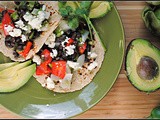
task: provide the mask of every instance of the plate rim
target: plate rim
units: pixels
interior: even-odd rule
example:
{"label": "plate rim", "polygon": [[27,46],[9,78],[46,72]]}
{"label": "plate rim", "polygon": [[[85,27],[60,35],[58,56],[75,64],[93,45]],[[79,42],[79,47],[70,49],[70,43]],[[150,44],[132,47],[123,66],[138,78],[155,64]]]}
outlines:
{"label": "plate rim", "polygon": [[[77,114],[69,117],[64,118],[66,119],[69,118],[73,118],[84,113],[92,108],[102,100],[109,92],[115,83],[122,68],[123,63],[124,59],[125,51],[125,33],[123,23],[120,15],[116,6],[114,2],[113,3],[114,4],[113,6],[117,15],[121,28],[122,34],[122,38],[123,44],[122,53],[119,66],[119,69],[117,69],[118,72],[116,73],[113,81],[108,90],[105,91],[102,96],[98,98],[98,100],[88,107],[88,108]],[[0,103],[0,108],[4,108],[2,109],[6,111],[10,113],[8,114],[16,115],[18,117],[23,119],[32,118],[32,117],[22,115],[14,112],[9,109],[8,109],[4,106],[1,104]]]}

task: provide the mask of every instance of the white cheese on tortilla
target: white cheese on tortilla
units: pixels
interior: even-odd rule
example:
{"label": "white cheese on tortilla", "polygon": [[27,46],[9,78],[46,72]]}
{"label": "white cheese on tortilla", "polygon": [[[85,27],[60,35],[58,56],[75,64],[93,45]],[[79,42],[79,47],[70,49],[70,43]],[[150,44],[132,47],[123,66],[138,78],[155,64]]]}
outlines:
{"label": "white cheese on tortilla", "polygon": [[88,70],[92,71],[92,70],[98,66],[98,63],[94,61],[94,62],[92,63],[88,66]]}

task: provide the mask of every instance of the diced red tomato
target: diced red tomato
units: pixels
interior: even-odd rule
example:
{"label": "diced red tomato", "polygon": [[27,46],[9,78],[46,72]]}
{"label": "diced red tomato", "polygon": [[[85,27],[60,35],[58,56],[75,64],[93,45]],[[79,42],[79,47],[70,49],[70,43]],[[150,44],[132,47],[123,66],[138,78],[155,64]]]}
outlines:
{"label": "diced red tomato", "polygon": [[46,49],[44,50],[43,51],[41,55],[44,55],[44,61],[49,64],[52,60],[52,57],[50,55],[50,51]]}
{"label": "diced red tomato", "polygon": [[79,53],[82,54],[85,52],[87,45],[85,42],[84,45],[83,43],[80,47],[79,45]]}
{"label": "diced red tomato", "polygon": [[45,63],[47,62],[44,62],[42,63],[38,66],[36,68],[36,75],[47,75],[51,73],[52,71],[50,67],[49,68],[48,64]]}
{"label": "diced red tomato", "polygon": [[65,77],[66,73],[66,61],[61,61],[63,60],[59,61],[56,61],[52,62],[52,75],[53,73],[56,77],[57,76],[62,79]]}
{"label": "diced red tomato", "polygon": [[8,35],[8,31],[4,28],[7,27],[9,25],[13,27],[14,27],[14,24],[13,24],[9,14],[10,13],[6,12],[5,13],[2,19],[2,28],[4,32],[5,35]]}
{"label": "diced red tomato", "polygon": [[28,54],[31,49],[32,45],[32,42],[28,41],[23,51],[18,53],[23,56],[25,58],[26,58]]}
{"label": "diced red tomato", "polygon": [[74,40],[70,38],[68,41],[69,42],[65,45],[67,46],[71,45],[74,41]]}

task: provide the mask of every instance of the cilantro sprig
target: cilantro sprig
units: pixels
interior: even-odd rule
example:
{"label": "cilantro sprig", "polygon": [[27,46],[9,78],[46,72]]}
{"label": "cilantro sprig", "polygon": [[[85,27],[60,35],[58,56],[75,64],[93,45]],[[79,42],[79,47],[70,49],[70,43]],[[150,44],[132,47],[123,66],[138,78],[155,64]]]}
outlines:
{"label": "cilantro sprig", "polygon": [[[97,36],[98,36],[98,34],[96,30],[89,17],[90,7],[92,3],[91,1],[84,1],[78,2],[80,1],[76,1],[74,2],[70,2],[70,4],[65,4],[68,2],[59,2],[59,11],[63,18],[68,21],[68,25],[73,29],[75,29],[79,26],[79,22],[82,20],[85,20],[88,26],[88,27],[90,34],[90,39],[93,40],[92,31],[92,29]],[[100,40],[100,41],[105,51],[106,51],[106,48],[101,39]]]}

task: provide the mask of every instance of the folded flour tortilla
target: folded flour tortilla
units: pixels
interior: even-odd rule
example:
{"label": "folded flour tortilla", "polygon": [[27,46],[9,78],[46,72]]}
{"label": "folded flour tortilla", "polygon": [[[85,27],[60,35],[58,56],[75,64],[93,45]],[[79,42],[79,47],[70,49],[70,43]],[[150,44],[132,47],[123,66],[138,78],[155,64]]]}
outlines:
{"label": "folded flour tortilla", "polygon": [[[45,5],[46,5],[46,11],[52,13],[50,14],[49,23],[49,27],[47,31],[42,32],[42,33],[39,37],[34,40],[34,45],[33,49],[31,49],[27,57],[25,58],[21,57],[15,58],[13,54],[13,49],[9,48],[5,46],[5,37],[3,32],[1,29],[0,32],[1,36],[0,41],[0,52],[1,52],[6,56],[10,58],[12,59],[10,60],[17,61],[24,61],[29,59],[35,55],[41,48],[51,33],[53,33],[53,32],[56,28],[61,19],[61,17],[58,13],[58,2],[56,1],[48,1],[42,2],[43,1],[39,2]],[[13,2],[0,1],[0,6],[8,7],[6,8],[9,9],[13,9],[14,11],[15,5],[13,1],[11,1]]]}

